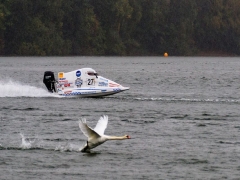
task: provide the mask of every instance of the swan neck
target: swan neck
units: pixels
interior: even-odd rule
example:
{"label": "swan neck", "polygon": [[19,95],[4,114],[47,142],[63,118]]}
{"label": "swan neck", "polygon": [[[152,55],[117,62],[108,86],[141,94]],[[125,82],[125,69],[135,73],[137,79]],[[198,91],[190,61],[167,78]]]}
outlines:
{"label": "swan neck", "polygon": [[124,136],[108,136],[108,140],[122,140],[127,138]]}

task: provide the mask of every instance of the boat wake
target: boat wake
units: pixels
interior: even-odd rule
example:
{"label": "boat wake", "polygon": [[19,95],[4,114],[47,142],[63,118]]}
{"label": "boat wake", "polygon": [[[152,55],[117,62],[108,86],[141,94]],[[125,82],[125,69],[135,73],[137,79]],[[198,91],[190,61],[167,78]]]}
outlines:
{"label": "boat wake", "polygon": [[0,87],[1,85],[0,92],[0,97],[58,97],[58,95],[54,94],[50,94],[49,92],[44,89],[32,86],[25,84],[23,84],[19,82],[15,82],[11,80],[7,80],[9,81],[0,81]]}
{"label": "boat wake", "polygon": [[171,103],[172,102],[181,102],[198,103],[238,103],[236,104],[240,103],[240,99],[230,98],[188,98],[182,97],[184,98],[178,97],[180,98],[172,97],[173,98],[169,97],[136,97],[129,95],[125,96],[122,96],[108,97],[104,99],[120,100],[137,101],[152,101],[167,102]]}
{"label": "boat wake", "polygon": [[202,102],[219,103],[240,103],[240,100],[236,99],[206,99],[190,98],[158,98],[153,97],[149,98],[134,98],[135,100],[142,101],[158,101],[175,102]]}

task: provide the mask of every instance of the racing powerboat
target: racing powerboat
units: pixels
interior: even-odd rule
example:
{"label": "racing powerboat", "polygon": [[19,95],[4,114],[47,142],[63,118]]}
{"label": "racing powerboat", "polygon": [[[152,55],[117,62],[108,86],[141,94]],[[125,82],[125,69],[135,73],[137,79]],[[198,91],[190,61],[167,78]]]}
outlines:
{"label": "racing powerboat", "polygon": [[111,80],[98,75],[98,74],[94,69],[90,68],[81,68],[83,69],[79,69],[69,72],[58,72],[58,79],[56,82],[54,74],[52,71],[47,71],[44,73],[43,82],[46,86],[49,92],[59,94],[60,96],[75,97],[98,97],[112,95],[129,89],[129,87],[124,87],[121,85]]}

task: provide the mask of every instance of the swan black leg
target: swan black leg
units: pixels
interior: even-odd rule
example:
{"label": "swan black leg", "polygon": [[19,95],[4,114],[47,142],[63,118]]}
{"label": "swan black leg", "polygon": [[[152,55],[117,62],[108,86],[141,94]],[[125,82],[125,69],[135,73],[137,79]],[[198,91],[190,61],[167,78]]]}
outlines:
{"label": "swan black leg", "polygon": [[83,152],[90,152],[89,145],[88,147],[88,142],[87,140],[85,147],[80,151]]}

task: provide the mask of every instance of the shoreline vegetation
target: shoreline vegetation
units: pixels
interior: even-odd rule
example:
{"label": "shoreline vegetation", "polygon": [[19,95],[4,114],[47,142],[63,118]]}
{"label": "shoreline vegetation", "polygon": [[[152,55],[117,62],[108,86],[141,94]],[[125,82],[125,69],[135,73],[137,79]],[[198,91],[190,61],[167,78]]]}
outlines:
{"label": "shoreline vegetation", "polygon": [[200,52],[194,56],[207,57],[238,57],[238,55],[231,53],[224,52],[220,51],[219,52],[217,51],[207,51],[203,52]]}
{"label": "shoreline vegetation", "polygon": [[[238,57],[240,56],[232,53],[223,52],[211,51],[206,51],[204,52],[200,52],[194,55],[177,55],[180,57]],[[119,55],[115,55],[111,56],[105,55],[66,55],[66,57],[68,56],[70,57],[75,56],[98,57],[132,57],[142,57],[146,56],[153,57],[164,57],[164,53],[163,55],[155,54],[144,54],[138,55],[140,54],[137,54],[133,55],[123,55],[125,56]],[[57,57],[58,55],[41,56],[35,55],[6,55],[2,55],[1,57],[52,57]],[[165,58],[170,57],[176,57],[176,55],[169,55]],[[65,57],[65,55],[61,55],[61,57]]]}
{"label": "shoreline vegetation", "polygon": [[240,55],[240,0],[229,0],[225,1],[219,0],[134,0],[67,0],[1,0],[0,5],[0,56],[162,56],[166,52],[171,56],[230,56],[232,57]]}

